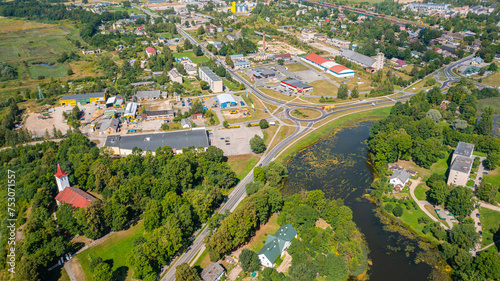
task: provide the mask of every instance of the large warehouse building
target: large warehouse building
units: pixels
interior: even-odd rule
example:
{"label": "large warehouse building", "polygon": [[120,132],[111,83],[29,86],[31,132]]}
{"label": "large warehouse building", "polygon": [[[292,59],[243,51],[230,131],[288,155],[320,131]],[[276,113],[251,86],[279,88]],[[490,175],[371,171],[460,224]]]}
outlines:
{"label": "large warehouse building", "polygon": [[235,106],[237,106],[237,103],[233,96],[230,94],[220,94],[218,95],[217,96],[218,102],[220,103],[220,107],[223,108]]}
{"label": "large warehouse building", "polygon": [[209,145],[209,141],[205,128],[201,129],[186,130],[167,133],[159,133],[136,135],[130,135],[122,136],[118,135],[108,136],[106,140],[105,146],[111,148],[114,154],[125,156],[131,154],[134,148],[140,148],[144,152],[150,150],[154,154],[157,149],[161,147],[168,146],[172,148],[174,153],[177,154],[182,153],[182,149],[191,147],[200,148],[207,150]]}
{"label": "large warehouse building", "polygon": [[77,94],[69,95],[65,95],[60,98],[60,105],[63,106],[70,106],[83,105],[91,103],[91,104],[104,103],[106,102],[106,97],[105,92],[96,92],[98,93]]}
{"label": "large warehouse building", "polygon": [[354,71],[344,66],[334,62],[328,59],[316,54],[311,54],[301,58],[305,62],[309,64],[322,69],[326,72],[336,77],[341,78],[353,78],[355,73]]}

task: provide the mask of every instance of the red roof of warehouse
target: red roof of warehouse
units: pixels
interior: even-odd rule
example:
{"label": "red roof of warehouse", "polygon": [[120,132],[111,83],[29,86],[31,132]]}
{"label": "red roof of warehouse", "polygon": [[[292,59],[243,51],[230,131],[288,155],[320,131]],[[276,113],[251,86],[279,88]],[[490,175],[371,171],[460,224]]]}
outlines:
{"label": "red roof of warehouse", "polygon": [[62,171],[62,170],[59,163],[57,165],[57,171],[55,175],[57,178],[61,178],[62,176],[69,175],[66,172]]}
{"label": "red roof of warehouse", "polygon": [[291,55],[288,53],[284,53],[286,54],[277,54],[275,55],[275,59],[280,59],[280,58],[282,59],[287,58],[291,58]]}
{"label": "red roof of warehouse", "polygon": [[348,68],[342,65],[337,65],[332,67],[329,69],[336,73],[339,73],[345,70],[349,70]]}
{"label": "red roof of warehouse", "polygon": [[59,192],[55,198],[58,201],[62,203],[66,203],[71,205],[75,208],[79,208],[86,207],[93,201],[96,199],[93,196],[78,188],[72,187],[66,187],[62,190],[64,191]]}
{"label": "red roof of warehouse", "polygon": [[319,65],[323,64],[324,63],[329,61],[329,60],[319,55],[315,54],[310,54],[305,57],[306,59],[315,63]]}
{"label": "red roof of warehouse", "polygon": [[155,53],[155,49],[152,47],[147,47],[146,50],[147,53]]}

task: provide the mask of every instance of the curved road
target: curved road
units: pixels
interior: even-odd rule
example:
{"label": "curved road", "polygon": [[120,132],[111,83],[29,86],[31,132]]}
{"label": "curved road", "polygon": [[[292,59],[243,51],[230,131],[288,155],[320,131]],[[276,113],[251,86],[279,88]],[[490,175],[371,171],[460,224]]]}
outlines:
{"label": "curved road", "polygon": [[[266,165],[279,155],[280,151],[295,139],[307,131],[313,126],[315,122],[322,120],[334,113],[351,110],[365,108],[373,106],[371,102],[376,102],[377,105],[393,103],[397,100],[384,98],[383,100],[367,101],[352,105],[348,105],[338,106],[334,112],[326,112],[314,106],[292,104],[274,99],[263,94],[256,89],[249,83],[246,80],[242,79],[234,72],[225,65],[219,62],[215,56],[209,52],[202,46],[203,52],[209,57],[215,60],[217,64],[223,65],[233,78],[244,84],[247,89],[263,100],[269,103],[284,107],[286,116],[295,123],[296,127],[295,131],[277,145],[261,158],[259,165]],[[209,233],[204,224],[204,226],[194,234],[195,238],[191,245],[176,259],[172,261],[166,273],[161,279],[161,281],[171,281],[175,280],[175,268],[182,263],[190,263],[192,259],[204,248],[203,241]],[[223,214],[226,210],[233,211],[242,199],[246,196],[245,185],[253,180],[253,174],[251,170],[236,186],[229,195],[226,202],[217,212]],[[307,107],[321,110],[322,116],[314,119],[304,120],[293,117],[289,114],[290,110],[299,107]],[[179,33],[196,45],[200,45],[193,38],[178,26]],[[415,94],[406,94],[405,96],[397,97],[398,100],[408,100],[410,96]],[[299,122],[308,122],[303,128]]]}

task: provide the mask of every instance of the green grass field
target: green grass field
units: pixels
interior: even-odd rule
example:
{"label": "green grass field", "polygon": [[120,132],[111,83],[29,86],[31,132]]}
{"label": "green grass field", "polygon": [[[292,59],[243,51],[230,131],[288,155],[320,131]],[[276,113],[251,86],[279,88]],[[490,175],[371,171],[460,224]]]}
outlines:
{"label": "green grass field", "polygon": [[313,86],[313,89],[312,94],[318,96],[336,96],[339,88],[326,80],[315,80],[317,81],[310,82],[309,85]]}
{"label": "green grass field", "polygon": [[30,74],[33,79],[38,79],[39,76],[43,76],[47,78],[52,77],[56,78],[57,77],[62,77],[67,76],[67,72],[69,68],[69,66],[65,64],[56,64],[52,67],[41,65],[30,65],[29,70]]}
{"label": "green grass field", "polygon": [[112,261],[113,268],[112,266],[113,275],[116,280],[132,280],[131,273],[127,263],[127,257],[133,246],[133,240],[137,237],[141,236],[144,230],[143,222],[141,219],[137,224],[126,230],[114,233],[103,242],[80,253],[77,256],[88,280],[91,280],[90,263],[90,258],[101,257],[105,261]]}
{"label": "green grass field", "polygon": [[483,233],[483,238],[482,245],[484,246],[492,243],[494,234],[498,232],[499,231],[500,217],[500,212],[484,208],[480,208],[480,220],[482,225]]}
{"label": "green grass field", "polygon": [[[493,108],[494,109],[494,113],[500,113],[500,97],[493,97],[495,98],[490,98],[479,100],[478,101],[478,105],[479,109],[483,110],[484,108],[488,107],[488,106]],[[499,78],[500,80],[500,77]]]}
{"label": "green grass field", "polygon": [[419,200],[427,200],[427,198],[426,191],[430,189],[429,188],[425,186],[426,185],[422,183],[417,186],[414,193],[415,193],[415,197]]}
{"label": "green grass field", "polygon": [[495,74],[491,75],[488,77],[482,80],[482,84],[490,85],[491,86],[500,87],[500,72],[496,72]]}
{"label": "green grass field", "polygon": [[198,57],[192,52],[194,51],[183,51],[185,52],[175,53],[173,55],[175,58],[188,57],[190,58],[192,62],[197,64],[206,62],[210,59],[209,58],[203,55],[203,56]]}
{"label": "green grass field", "polygon": [[240,89],[232,82],[231,82],[225,78],[222,78],[223,82],[224,85],[232,91],[237,91]]}
{"label": "green grass field", "polygon": [[231,169],[235,172],[237,176],[240,180],[244,178],[250,171],[255,165],[259,159],[259,157],[255,155],[251,154],[244,154],[246,155],[230,156],[228,158],[228,163]]}

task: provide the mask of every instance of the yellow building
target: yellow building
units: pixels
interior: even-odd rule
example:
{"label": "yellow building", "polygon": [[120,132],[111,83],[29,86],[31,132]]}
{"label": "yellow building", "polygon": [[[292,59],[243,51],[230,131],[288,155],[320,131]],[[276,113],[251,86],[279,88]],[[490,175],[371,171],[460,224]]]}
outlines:
{"label": "yellow building", "polygon": [[62,96],[60,100],[60,105],[63,106],[75,106],[79,104],[81,105],[88,104],[92,104],[105,103],[106,101],[106,96],[105,92],[96,92],[98,93],[79,94]]}
{"label": "yellow building", "polygon": [[236,13],[236,2],[233,1],[231,7],[230,6],[230,10],[232,13]]}

